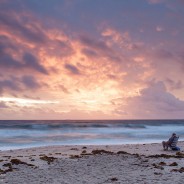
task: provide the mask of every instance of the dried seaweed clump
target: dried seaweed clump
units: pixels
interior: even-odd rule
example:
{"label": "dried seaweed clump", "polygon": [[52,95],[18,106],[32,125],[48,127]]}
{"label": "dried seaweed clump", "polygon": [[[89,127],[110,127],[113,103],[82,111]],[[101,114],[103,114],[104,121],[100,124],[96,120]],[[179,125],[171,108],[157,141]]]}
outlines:
{"label": "dried seaweed clump", "polygon": [[177,166],[179,165],[175,162],[174,162],[169,165],[170,166]]}
{"label": "dried seaweed clump", "polygon": [[77,159],[82,157],[83,156],[75,155],[70,155],[70,159]]}
{"label": "dried seaweed clump", "polygon": [[46,161],[47,161],[48,165],[49,164],[55,160],[56,159],[58,159],[53,157],[49,157],[45,155],[43,156],[41,156],[40,159]]}
{"label": "dried seaweed clump", "polygon": [[184,167],[179,168],[181,169],[174,169],[170,171],[172,172],[178,172],[183,173],[184,171]]}
{"label": "dried seaweed clump", "polygon": [[29,166],[35,166],[31,164],[29,164],[18,159],[11,159],[11,161],[9,161],[13,164],[11,165],[16,165],[23,164]]}

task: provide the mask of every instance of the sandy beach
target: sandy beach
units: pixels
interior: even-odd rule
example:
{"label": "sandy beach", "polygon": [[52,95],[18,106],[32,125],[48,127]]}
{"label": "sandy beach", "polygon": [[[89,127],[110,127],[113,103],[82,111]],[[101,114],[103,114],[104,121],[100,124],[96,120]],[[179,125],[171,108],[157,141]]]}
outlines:
{"label": "sandy beach", "polygon": [[[126,183],[133,184],[137,183],[144,184],[162,184],[167,183],[183,184],[184,178],[184,151],[177,152],[175,151],[163,151],[162,145],[157,143],[153,143],[151,144],[117,145],[96,145],[56,146],[42,147],[34,148],[3,151],[0,152],[0,183],[15,184],[42,184],[40,183],[49,184],[91,184],[114,183]],[[184,142],[179,142],[177,146],[184,147]]]}

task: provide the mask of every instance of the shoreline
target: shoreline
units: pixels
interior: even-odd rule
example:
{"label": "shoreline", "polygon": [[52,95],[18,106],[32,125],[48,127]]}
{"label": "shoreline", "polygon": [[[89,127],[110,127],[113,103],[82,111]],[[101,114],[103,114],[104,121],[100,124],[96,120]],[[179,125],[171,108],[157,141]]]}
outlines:
{"label": "shoreline", "polygon": [[[181,148],[180,155],[175,151],[163,151],[161,143],[141,144],[111,145],[76,145],[54,146],[36,147],[32,148],[2,151],[0,153],[0,183],[31,183],[44,183],[48,184],[53,183],[91,183],[126,183],[124,179],[126,178],[129,183],[149,183],[168,182],[169,177],[171,182],[179,183],[178,177],[184,179],[182,174],[184,166],[184,152],[182,148],[184,148],[184,141],[179,141],[177,145]],[[154,179],[155,177],[159,178]]]}
{"label": "shoreline", "polygon": [[[120,149],[122,149],[131,154],[141,153],[142,152],[146,153],[146,155],[150,155],[150,153],[156,154],[162,154],[164,150],[163,150],[161,142],[149,142],[147,143],[134,143],[116,144],[73,144],[63,145],[59,144],[40,146],[27,147],[19,148],[1,149],[0,150],[0,156],[2,152],[3,153],[9,152],[14,153],[12,152],[27,151],[44,150],[49,149],[53,151],[55,149],[60,149],[62,152],[63,150],[65,151],[70,148],[76,147],[80,149],[83,147],[87,147],[88,149],[88,150],[104,148],[102,149],[109,149],[113,151],[120,151]],[[182,148],[183,146],[183,152],[184,150],[184,140],[181,140],[180,142],[179,140],[177,145]],[[168,149],[167,153],[172,153],[175,151],[169,150]],[[154,147],[151,146],[155,145],[154,146]]]}
{"label": "shoreline", "polygon": [[[147,144],[145,145],[154,144],[161,144],[162,140],[157,140],[159,141],[150,141],[144,142],[146,141],[138,142],[129,142],[123,143],[107,144],[104,143],[100,144],[61,144],[57,143],[59,144],[43,145],[36,145],[24,147],[25,146],[21,147],[15,147],[5,148],[1,147],[0,150],[0,152],[5,151],[10,151],[10,150],[14,151],[18,150],[31,149],[47,147],[57,147],[74,146],[103,146],[101,147],[108,146],[125,146],[126,148],[126,145],[134,145],[132,146],[139,145],[143,145]],[[180,137],[180,143],[184,142],[184,139],[181,139]]]}

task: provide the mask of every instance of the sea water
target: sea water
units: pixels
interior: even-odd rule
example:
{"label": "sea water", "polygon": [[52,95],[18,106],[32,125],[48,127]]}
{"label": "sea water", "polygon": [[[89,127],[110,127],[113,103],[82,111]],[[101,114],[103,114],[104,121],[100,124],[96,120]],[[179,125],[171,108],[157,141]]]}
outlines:
{"label": "sea water", "polygon": [[60,145],[91,145],[128,144],[155,143],[161,142],[163,140],[167,140],[173,132],[177,133],[180,137],[179,141],[180,140],[184,140],[184,120],[87,120],[89,121],[81,120],[59,120],[55,121],[51,120],[31,121],[23,120],[19,121],[0,120],[0,150],[4,150],[24,148],[35,147],[39,146]]}

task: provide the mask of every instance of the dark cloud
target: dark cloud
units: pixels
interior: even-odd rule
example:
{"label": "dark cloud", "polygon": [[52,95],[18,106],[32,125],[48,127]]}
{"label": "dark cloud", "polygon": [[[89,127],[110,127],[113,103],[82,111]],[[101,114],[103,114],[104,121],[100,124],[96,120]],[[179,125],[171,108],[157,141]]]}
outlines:
{"label": "dark cloud", "polygon": [[0,60],[0,70],[3,69],[14,69],[18,70],[25,69],[29,70],[31,69],[35,71],[40,72],[40,73],[48,75],[48,71],[43,67],[45,66],[40,65],[38,60],[35,56],[30,53],[28,53],[26,52],[23,56],[23,61],[20,61],[16,59],[15,60],[12,53],[12,55],[6,52],[8,51],[1,49],[0,52],[1,59]]}
{"label": "dark cloud", "polygon": [[184,86],[181,80],[179,80],[176,82],[173,80],[169,78],[167,78],[166,81],[169,85],[171,90],[179,90],[183,88]]}
{"label": "dark cloud", "polygon": [[18,53],[18,50],[17,49],[12,42],[7,36],[1,35],[0,36],[0,59],[1,57],[0,62],[0,67],[3,68],[7,68],[5,67],[12,68],[17,68],[21,67],[21,63],[17,60],[12,57],[10,53],[9,55],[8,52],[13,52],[11,51]]}
{"label": "dark cloud", "polygon": [[[47,38],[41,29],[35,24],[29,22],[23,21],[20,19],[15,18],[16,16],[8,14],[9,13],[2,13],[1,11],[0,16],[0,23],[1,27],[5,27],[3,28],[10,30],[8,31],[12,31],[12,33],[23,37],[28,41],[36,43],[40,43],[44,44],[46,42]],[[25,20],[30,20],[28,19],[22,19]]]}
{"label": "dark cloud", "polygon": [[157,57],[161,59],[173,59],[174,56],[171,52],[164,49],[161,49],[157,50],[155,54],[156,56]]}
{"label": "dark cloud", "polygon": [[85,36],[80,36],[80,38],[79,38],[82,43],[88,47],[91,48],[105,52],[111,51],[111,49],[107,46],[105,42],[101,41],[98,41],[89,37]]}
{"label": "dark cloud", "polygon": [[7,37],[2,35],[0,37],[0,69],[5,69],[3,68],[10,69],[14,69],[18,70],[23,69],[32,69],[39,72],[44,74],[48,74],[48,72],[43,66],[39,64],[39,60],[32,54],[27,52],[26,51],[23,56],[23,60],[22,62],[20,58],[19,60],[15,58],[14,59],[15,52],[17,56],[18,54],[19,56],[18,44],[17,47],[13,44],[13,41],[9,41],[11,40]]}
{"label": "dark cloud", "polygon": [[3,68],[10,69],[20,69],[24,67],[24,64],[23,64],[19,61],[15,59],[10,55],[6,53],[2,53],[4,54],[1,54],[0,65],[2,70]]}
{"label": "dark cloud", "polygon": [[39,63],[36,57],[30,53],[25,53],[23,57],[24,63],[25,61],[24,67],[26,67],[30,68],[28,67],[32,68],[37,71],[44,74],[48,74],[48,71],[41,65]]}
{"label": "dark cloud", "polygon": [[76,75],[80,75],[80,71],[79,70],[76,66],[69,64],[65,64],[65,68],[71,72],[71,73]]}
{"label": "dark cloud", "polygon": [[82,53],[88,57],[95,57],[96,58],[100,56],[97,54],[98,53],[93,50],[89,50],[91,49],[84,48],[83,50],[82,48]]}
{"label": "dark cloud", "polygon": [[0,94],[4,92],[11,94],[12,94],[13,91],[18,92],[28,89],[31,90],[38,89],[44,85],[44,83],[39,83],[34,77],[34,76],[29,75],[25,75],[21,77],[8,76],[10,77],[8,79],[0,80]]}
{"label": "dark cloud", "polygon": [[6,49],[10,49],[16,51],[17,51],[17,49],[15,45],[13,43],[12,45],[12,41],[13,40],[9,39],[10,38],[4,35],[0,35],[0,56],[4,53]]}
{"label": "dark cloud", "polygon": [[85,48],[81,51],[88,56],[96,56],[94,55],[101,57],[106,57],[111,60],[114,61],[120,62],[121,60],[118,54],[111,48],[107,45],[105,41],[99,40],[94,39],[87,36],[80,36],[79,38],[80,42],[87,48]]}
{"label": "dark cloud", "polygon": [[3,80],[0,81],[0,93],[1,93],[5,90],[20,91],[21,90],[20,85],[17,80],[17,79],[12,77],[11,79]]}
{"label": "dark cloud", "polygon": [[41,86],[34,77],[29,75],[25,75],[24,77],[23,75],[21,82],[22,80],[22,82],[26,87],[27,88],[36,89],[41,87]]}

